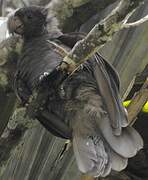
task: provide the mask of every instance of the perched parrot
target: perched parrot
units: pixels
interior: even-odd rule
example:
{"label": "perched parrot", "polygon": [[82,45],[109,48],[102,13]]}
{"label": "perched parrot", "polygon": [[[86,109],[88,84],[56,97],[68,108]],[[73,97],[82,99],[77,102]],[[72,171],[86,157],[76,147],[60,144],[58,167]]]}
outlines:
{"label": "perched parrot", "polygon": [[[84,63],[70,76],[69,76],[58,86],[56,88],[52,86],[56,80],[53,74],[51,79],[46,84],[42,90],[43,95],[44,93],[44,89],[48,96],[46,96],[44,109],[36,117],[46,129],[56,136],[68,139],[71,139],[78,167],[81,172],[97,177],[106,177],[112,170],[119,171],[123,170],[127,165],[128,158],[135,156],[138,151],[143,147],[143,142],[141,137],[133,127],[129,127],[128,124],[127,114],[122,104],[122,101],[119,94],[120,83],[118,74],[111,64],[104,59],[99,53],[97,53]],[[63,34],[56,26],[56,19],[48,16],[47,10],[42,7],[34,6],[27,7],[18,9],[8,20],[8,26],[10,33],[17,34],[23,38],[23,45],[20,58],[19,58],[14,79],[14,89],[17,96],[21,101],[24,104],[28,103],[30,97],[35,89],[42,85],[44,78],[50,77],[50,73],[61,63],[62,59],[61,55],[57,52],[54,47],[49,44],[48,40],[53,41],[68,51],[74,46],[76,42],[84,37],[82,34],[76,33]]]}

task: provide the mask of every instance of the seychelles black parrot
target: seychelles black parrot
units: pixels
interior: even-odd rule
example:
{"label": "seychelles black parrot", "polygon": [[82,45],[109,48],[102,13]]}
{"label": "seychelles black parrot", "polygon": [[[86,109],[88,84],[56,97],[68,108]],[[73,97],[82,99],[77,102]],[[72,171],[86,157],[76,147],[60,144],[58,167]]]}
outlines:
{"label": "seychelles black parrot", "polygon": [[97,53],[80,66],[72,75],[65,78],[59,86],[54,86],[56,79],[53,74],[51,79],[50,75],[57,66],[61,63],[62,59],[61,55],[55,51],[55,48],[49,44],[48,40],[53,41],[68,51],[74,46],[76,42],[84,37],[84,34],[74,33],[64,34],[56,27],[55,18],[48,16],[47,10],[42,7],[34,6],[29,6],[31,7],[20,8],[9,18],[8,25],[9,30],[11,33],[20,35],[23,40],[23,46],[21,52],[21,56],[18,61],[14,81],[14,89],[18,98],[20,99],[23,104],[27,103],[34,90],[43,85],[42,93],[46,92],[44,109],[39,114],[37,113],[36,117],[46,129],[56,136],[72,140],[74,152],[78,166],[81,172],[94,176],[100,176],[105,177],[112,171],[110,170],[120,171],[126,167],[127,165],[128,158],[133,157],[143,146],[143,142],[140,135],[138,133],[133,127],[129,127],[128,124],[127,113],[122,105],[122,101],[119,94],[120,83],[118,74],[111,64],[104,59],[99,53]]}

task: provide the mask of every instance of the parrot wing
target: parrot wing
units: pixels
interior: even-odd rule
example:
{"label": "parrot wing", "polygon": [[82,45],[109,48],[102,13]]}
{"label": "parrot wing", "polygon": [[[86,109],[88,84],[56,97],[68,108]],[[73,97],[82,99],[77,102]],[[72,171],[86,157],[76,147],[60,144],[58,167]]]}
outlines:
{"label": "parrot wing", "polygon": [[108,113],[111,124],[112,127],[115,135],[120,135],[122,127],[126,127],[128,125],[128,121],[127,117],[126,112],[122,104],[122,102],[121,98],[119,94],[119,90],[120,84],[119,77],[117,73],[113,67],[97,53],[95,56],[96,60],[96,63],[94,67],[93,65],[93,71],[99,91],[106,106],[106,109]]}

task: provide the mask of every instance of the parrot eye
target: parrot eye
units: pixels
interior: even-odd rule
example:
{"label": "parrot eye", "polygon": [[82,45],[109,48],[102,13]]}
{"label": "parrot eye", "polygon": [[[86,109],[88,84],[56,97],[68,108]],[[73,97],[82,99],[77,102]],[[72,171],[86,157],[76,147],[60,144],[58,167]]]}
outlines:
{"label": "parrot eye", "polygon": [[32,19],[33,17],[31,13],[27,13],[29,14],[26,14],[27,19]]}
{"label": "parrot eye", "polygon": [[27,15],[27,19],[32,19],[32,15]]}

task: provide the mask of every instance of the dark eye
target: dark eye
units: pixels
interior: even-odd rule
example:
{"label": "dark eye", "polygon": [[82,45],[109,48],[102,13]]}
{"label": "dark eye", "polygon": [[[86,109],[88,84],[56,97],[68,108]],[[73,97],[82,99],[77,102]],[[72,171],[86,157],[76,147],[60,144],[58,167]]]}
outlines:
{"label": "dark eye", "polygon": [[27,13],[29,14],[26,14],[27,19],[32,19],[33,17],[31,13]]}
{"label": "dark eye", "polygon": [[32,19],[32,15],[27,15],[28,20],[29,19]]}

